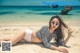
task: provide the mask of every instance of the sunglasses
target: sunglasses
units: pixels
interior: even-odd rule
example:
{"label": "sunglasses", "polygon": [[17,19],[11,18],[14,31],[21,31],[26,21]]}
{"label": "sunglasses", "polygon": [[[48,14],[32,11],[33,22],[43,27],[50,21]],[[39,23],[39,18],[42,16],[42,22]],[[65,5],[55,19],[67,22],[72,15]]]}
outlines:
{"label": "sunglasses", "polygon": [[55,23],[56,26],[59,25],[59,22],[50,22],[54,25]]}

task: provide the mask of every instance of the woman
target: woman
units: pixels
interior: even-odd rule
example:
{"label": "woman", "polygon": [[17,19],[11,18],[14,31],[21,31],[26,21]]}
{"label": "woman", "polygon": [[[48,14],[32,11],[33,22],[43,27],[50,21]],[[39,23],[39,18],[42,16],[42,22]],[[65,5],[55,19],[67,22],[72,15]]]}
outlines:
{"label": "woman", "polygon": [[[60,45],[62,46],[66,46],[65,45],[69,39],[70,38],[70,34],[64,41],[64,35],[62,27],[63,29],[63,27],[67,29],[68,29],[69,33],[70,32],[70,28],[63,22],[59,16],[54,16],[50,19],[49,24],[49,26],[43,26],[39,31],[35,32],[29,29],[24,30],[26,31],[21,32],[17,35],[14,37],[10,39],[6,38],[8,39],[1,39],[0,41],[7,40],[12,42],[12,45],[14,45],[18,42],[21,42],[23,40],[27,42],[40,43],[42,43],[45,47],[55,50],[57,50],[63,53],[68,53],[68,50],[64,48],[56,47]],[[50,41],[53,37],[55,37],[56,45],[56,46],[53,45],[49,43]]]}

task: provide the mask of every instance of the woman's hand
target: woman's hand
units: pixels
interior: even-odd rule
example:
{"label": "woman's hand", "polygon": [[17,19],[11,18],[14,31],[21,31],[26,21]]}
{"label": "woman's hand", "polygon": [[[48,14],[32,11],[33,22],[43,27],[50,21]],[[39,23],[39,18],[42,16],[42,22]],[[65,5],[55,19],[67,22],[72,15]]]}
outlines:
{"label": "woman's hand", "polygon": [[69,53],[67,49],[63,48],[58,48],[57,50],[63,53]]}
{"label": "woman's hand", "polygon": [[71,33],[74,31],[70,28],[68,28],[68,35],[71,36]]}
{"label": "woman's hand", "polygon": [[68,28],[68,32],[71,33],[73,32],[71,28]]}
{"label": "woman's hand", "polygon": [[63,47],[58,47],[51,45],[50,49],[51,47],[51,49],[59,51],[63,53],[69,53],[68,50]]}

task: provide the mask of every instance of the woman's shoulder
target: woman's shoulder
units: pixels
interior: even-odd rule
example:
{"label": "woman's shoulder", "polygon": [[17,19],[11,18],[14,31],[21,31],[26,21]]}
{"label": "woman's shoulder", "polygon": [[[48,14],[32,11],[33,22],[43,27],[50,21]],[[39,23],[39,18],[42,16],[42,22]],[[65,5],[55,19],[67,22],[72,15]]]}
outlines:
{"label": "woman's shoulder", "polygon": [[49,27],[47,26],[42,26],[42,29],[47,28]]}
{"label": "woman's shoulder", "polygon": [[45,31],[45,33],[48,29],[48,26],[42,26],[41,31]]}

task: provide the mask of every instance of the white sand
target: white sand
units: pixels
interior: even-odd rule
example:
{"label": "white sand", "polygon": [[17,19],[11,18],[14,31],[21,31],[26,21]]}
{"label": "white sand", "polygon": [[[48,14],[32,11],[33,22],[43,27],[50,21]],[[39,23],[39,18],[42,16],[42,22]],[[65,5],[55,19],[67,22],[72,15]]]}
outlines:
{"label": "white sand", "polygon": [[[24,43],[18,43],[18,44],[12,47],[12,51],[10,52],[5,52],[8,53],[61,53],[55,50],[52,50],[45,48],[40,44],[36,44]],[[42,27],[40,26],[46,25],[44,24],[28,24],[26,25],[0,25],[0,38],[12,37],[16,35],[19,31],[24,30],[27,28],[30,28],[37,31],[38,30]],[[68,42],[67,45],[71,46],[71,48],[67,48],[69,51],[69,53],[80,53],[80,27],[78,26],[71,26],[71,27],[73,30],[72,36],[73,35]],[[1,46],[0,48],[0,53],[4,53],[2,52],[1,51]]]}

